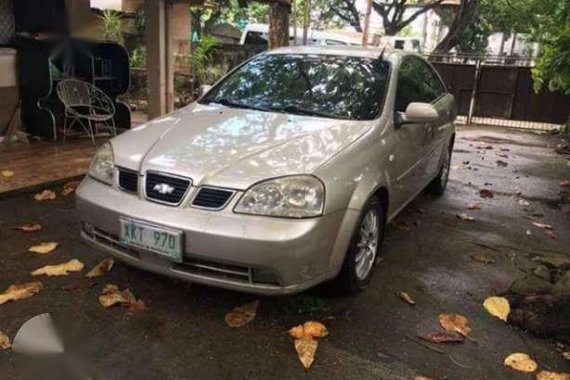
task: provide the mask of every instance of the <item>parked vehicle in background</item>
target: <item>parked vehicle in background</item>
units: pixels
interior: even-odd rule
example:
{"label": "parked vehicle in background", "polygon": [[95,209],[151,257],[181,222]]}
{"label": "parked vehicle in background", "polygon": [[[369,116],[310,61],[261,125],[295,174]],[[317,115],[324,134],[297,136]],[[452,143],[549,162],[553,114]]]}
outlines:
{"label": "parked vehicle in background", "polygon": [[[349,33],[325,31],[317,31],[309,29],[307,45],[316,45],[320,46],[325,45],[351,45],[356,46],[361,45],[361,40],[356,33]],[[269,24],[249,24],[243,31],[240,43],[242,45],[268,45]],[[295,28],[290,28],[289,37],[290,41],[290,45],[303,45],[303,28],[297,28],[296,39],[296,43],[294,43],[295,38],[294,35]]]}
{"label": "parked vehicle in background", "polygon": [[420,56],[396,50],[337,47],[288,47],[263,53],[233,70],[195,103],[113,138],[98,151],[78,192],[76,202],[82,224],[82,235],[87,242],[137,267],[173,277],[225,288],[265,294],[287,294],[301,291],[334,278],[344,291],[355,293],[367,287],[380,256],[385,227],[423,189],[440,196],[446,188],[454,139],[454,100],[431,65]]}
{"label": "parked vehicle in background", "polygon": [[382,36],[375,39],[374,44],[381,47],[386,46],[391,48],[396,49],[419,53],[421,52],[421,43],[420,39],[411,37],[391,36]]}

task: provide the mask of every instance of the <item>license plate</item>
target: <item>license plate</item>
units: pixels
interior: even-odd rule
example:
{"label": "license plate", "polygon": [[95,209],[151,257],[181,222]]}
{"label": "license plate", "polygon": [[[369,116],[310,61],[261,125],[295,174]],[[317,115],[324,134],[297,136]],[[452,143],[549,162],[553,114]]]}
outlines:
{"label": "license plate", "polygon": [[120,241],[124,244],[159,254],[168,258],[173,261],[182,262],[182,233],[179,231],[147,224],[141,222],[125,219],[120,219],[121,230]]}

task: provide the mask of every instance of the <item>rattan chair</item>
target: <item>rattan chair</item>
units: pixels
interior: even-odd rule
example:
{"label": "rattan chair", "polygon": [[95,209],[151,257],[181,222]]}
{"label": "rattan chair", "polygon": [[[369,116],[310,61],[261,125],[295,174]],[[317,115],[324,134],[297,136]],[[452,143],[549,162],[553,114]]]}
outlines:
{"label": "rattan chair", "polygon": [[115,114],[115,107],[112,101],[103,91],[91,84],[77,79],[67,79],[58,83],[57,88],[57,94],[65,108],[65,119],[63,135],[65,141],[68,129],[72,128],[77,121],[90,137],[93,144],[95,144],[95,136],[99,133],[99,129],[102,128],[109,130],[112,135],[116,136],[117,132],[114,118]]}

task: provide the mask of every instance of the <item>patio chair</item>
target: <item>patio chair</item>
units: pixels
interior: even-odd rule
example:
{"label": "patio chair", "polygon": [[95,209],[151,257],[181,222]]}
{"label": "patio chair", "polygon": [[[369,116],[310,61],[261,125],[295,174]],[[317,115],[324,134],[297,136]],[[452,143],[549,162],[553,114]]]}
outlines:
{"label": "patio chair", "polygon": [[56,91],[65,108],[65,118],[63,134],[65,140],[68,129],[72,128],[77,121],[90,137],[93,144],[95,145],[95,137],[99,132],[99,128],[103,127],[109,130],[114,137],[117,133],[114,119],[115,113],[115,107],[112,101],[103,91],[91,84],[77,79],[67,79],[58,83]]}

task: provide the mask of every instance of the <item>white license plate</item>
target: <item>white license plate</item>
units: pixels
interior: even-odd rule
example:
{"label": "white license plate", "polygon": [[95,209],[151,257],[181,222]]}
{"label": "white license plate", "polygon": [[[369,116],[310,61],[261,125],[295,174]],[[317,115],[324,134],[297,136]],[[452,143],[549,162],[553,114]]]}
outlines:
{"label": "white license plate", "polygon": [[170,229],[147,224],[142,222],[126,219],[120,219],[121,231],[120,239],[121,243],[134,247],[153,252],[167,257],[171,260],[177,262],[182,262],[182,232]]}

